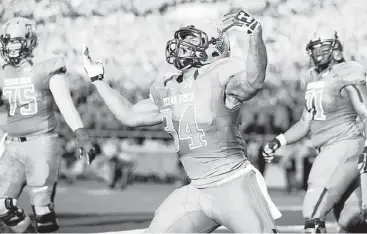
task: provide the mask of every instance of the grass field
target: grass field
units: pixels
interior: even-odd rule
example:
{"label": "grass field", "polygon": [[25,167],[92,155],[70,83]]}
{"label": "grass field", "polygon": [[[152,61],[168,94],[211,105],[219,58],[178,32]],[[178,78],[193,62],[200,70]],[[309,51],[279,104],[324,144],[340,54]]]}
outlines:
{"label": "grass field", "polygon": [[[90,233],[119,232],[140,229],[148,227],[155,210],[160,204],[170,193],[176,187],[173,185],[149,184],[136,184],[132,185],[125,190],[110,190],[102,183],[91,181],[79,181],[74,185],[70,185],[61,181],[58,188],[56,198],[56,208],[59,218],[62,233]],[[282,211],[283,217],[276,221],[282,233],[302,232],[303,226],[303,221],[301,211],[302,193],[289,195],[282,191],[270,191],[270,194],[278,207]],[[19,201],[20,206],[25,209],[27,213],[31,214],[31,208],[28,202],[28,196],[25,190]],[[328,220],[328,231],[331,232],[335,231],[335,222],[332,218]],[[215,232],[229,232],[224,228],[220,228]]]}

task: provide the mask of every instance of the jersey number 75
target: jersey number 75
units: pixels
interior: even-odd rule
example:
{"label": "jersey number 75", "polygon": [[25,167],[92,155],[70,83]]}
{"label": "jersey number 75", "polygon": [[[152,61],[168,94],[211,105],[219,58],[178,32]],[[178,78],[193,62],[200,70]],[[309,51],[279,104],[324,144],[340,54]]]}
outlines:
{"label": "jersey number 75", "polygon": [[34,94],[35,93],[35,89],[34,84],[29,84],[25,85],[13,86],[8,86],[3,88],[3,92],[4,96],[8,99],[10,108],[9,109],[9,114],[10,116],[14,116],[19,104],[19,106],[21,115],[32,115],[37,113],[38,111],[38,107],[36,98]]}
{"label": "jersey number 75", "polygon": [[180,140],[189,140],[189,146],[190,150],[202,147],[207,145],[207,141],[204,139],[205,133],[203,130],[198,127],[196,116],[195,107],[194,105],[187,105],[181,114],[178,128],[178,132],[174,127],[173,121],[172,110],[170,109],[166,109],[161,111],[162,117],[164,121],[165,119],[166,124],[165,131],[172,135],[175,144],[176,152],[180,151]]}

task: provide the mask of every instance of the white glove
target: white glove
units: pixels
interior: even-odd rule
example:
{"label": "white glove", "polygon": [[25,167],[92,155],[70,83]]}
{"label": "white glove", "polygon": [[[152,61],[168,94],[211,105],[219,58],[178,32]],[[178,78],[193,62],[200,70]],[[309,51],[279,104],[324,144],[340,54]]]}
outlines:
{"label": "white glove", "polygon": [[93,82],[97,80],[103,80],[104,78],[104,67],[102,63],[102,62],[97,60],[96,62],[92,61],[91,57],[90,56],[88,47],[85,45],[83,45],[82,50],[82,56],[84,68],[87,74],[91,80]]}
{"label": "white glove", "polygon": [[224,33],[225,32],[235,27],[239,27],[245,30],[246,33],[250,35],[254,33],[257,29],[261,27],[260,23],[253,17],[246,12],[242,10],[235,10],[223,16],[222,21],[221,29]]}

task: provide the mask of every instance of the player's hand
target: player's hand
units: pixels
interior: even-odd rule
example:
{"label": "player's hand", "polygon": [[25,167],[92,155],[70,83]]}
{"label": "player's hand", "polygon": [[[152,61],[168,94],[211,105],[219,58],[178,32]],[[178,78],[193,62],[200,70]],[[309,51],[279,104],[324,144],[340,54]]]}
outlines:
{"label": "player's hand", "polygon": [[80,158],[86,158],[87,160],[88,165],[92,163],[96,156],[96,151],[92,143],[89,138],[89,136],[84,128],[80,128],[74,131],[78,142],[79,152],[80,154]]}
{"label": "player's hand", "polygon": [[90,56],[89,50],[87,46],[85,45],[83,45],[82,50],[82,56],[84,68],[87,74],[88,75],[92,82],[96,80],[102,80],[104,77],[104,67],[102,62],[97,60],[98,61],[93,61]]}
{"label": "player's hand", "polygon": [[273,140],[265,144],[264,148],[263,146],[263,150],[262,154],[266,162],[271,162],[273,160],[275,151],[281,146],[281,145],[280,141],[276,138],[273,139]]}
{"label": "player's hand", "polygon": [[244,29],[246,33],[251,35],[252,34],[257,30],[261,30],[261,24],[256,19],[246,12],[242,10],[236,9],[224,15],[222,19],[221,29],[224,33],[225,32],[232,29],[233,28],[238,27]]}

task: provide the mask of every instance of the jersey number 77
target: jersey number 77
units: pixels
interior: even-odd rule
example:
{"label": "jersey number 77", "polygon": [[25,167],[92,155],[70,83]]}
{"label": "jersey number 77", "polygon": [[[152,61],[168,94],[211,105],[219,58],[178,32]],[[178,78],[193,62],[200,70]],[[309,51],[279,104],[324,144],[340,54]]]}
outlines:
{"label": "jersey number 77", "polygon": [[312,116],[312,120],[324,120],[326,119],[326,115],[324,114],[324,110],[322,104],[323,88],[314,88],[309,90],[308,91],[307,89],[305,99],[306,97],[306,105],[307,111],[311,112]]}
{"label": "jersey number 77", "polygon": [[[207,141],[204,139],[205,135],[204,130],[199,128],[197,122],[195,107],[195,105],[187,105],[184,109],[180,117],[179,125],[177,132],[175,128],[173,122],[172,110],[170,109],[161,110],[162,117],[166,124],[165,131],[172,135],[175,144],[176,152],[180,151],[180,141],[185,140],[189,140],[189,146],[190,150],[202,147],[207,145]],[[186,121],[188,120],[195,120],[193,121]]]}

